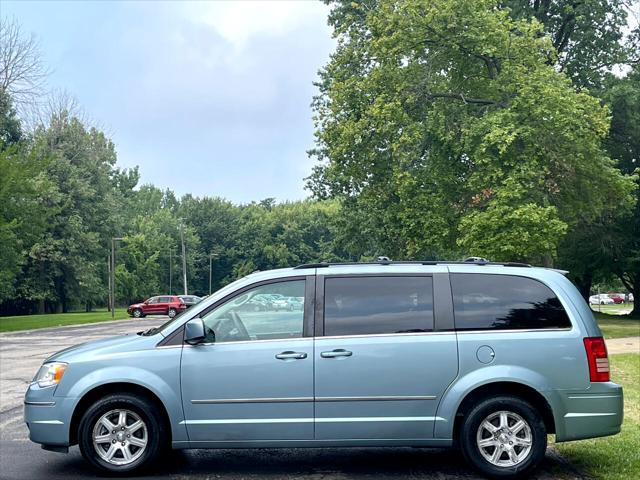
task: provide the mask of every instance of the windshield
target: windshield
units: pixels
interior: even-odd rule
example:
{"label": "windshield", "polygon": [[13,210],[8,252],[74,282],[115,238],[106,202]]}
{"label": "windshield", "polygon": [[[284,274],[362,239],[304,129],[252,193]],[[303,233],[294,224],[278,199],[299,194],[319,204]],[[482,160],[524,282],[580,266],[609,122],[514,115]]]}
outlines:
{"label": "windshield", "polygon": [[[180,322],[188,311],[190,316],[196,307],[199,311],[207,306],[217,301],[220,297],[225,295],[230,291],[234,290],[238,284],[242,283],[247,277],[244,277],[233,282],[227,285],[206,298],[206,300],[200,302],[195,306],[183,311],[172,319],[169,320],[160,326],[149,330],[145,333],[145,335],[152,335],[159,332],[168,333],[167,331],[171,329]],[[151,331],[152,333],[146,333]]]}

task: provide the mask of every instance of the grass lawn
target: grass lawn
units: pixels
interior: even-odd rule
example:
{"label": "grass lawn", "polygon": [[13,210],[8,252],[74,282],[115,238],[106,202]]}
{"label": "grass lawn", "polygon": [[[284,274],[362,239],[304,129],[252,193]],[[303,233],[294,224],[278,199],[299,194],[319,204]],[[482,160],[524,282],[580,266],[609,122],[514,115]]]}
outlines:
{"label": "grass lawn", "polygon": [[[87,312],[53,314],[0,317],[0,332],[7,332],[11,331],[52,327],[107,321],[112,319],[111,313],[104,309],[86,313]],[[115,310],[115,319],[123,319],[128,318],[125,307]]]}
{"label": "grass lawn", "polygon": [[610,315],[603,313],[593,312],[601,329],[606,339],[636,336],[640,336],[640,318],[629,318],[628,316],[618,315]]}
{"label": "grass lawn", "polygon": [[556,444],[557,450],[572,464],[594,478],[612,480],[627,480],[640,478],[640,354],[620,354],[610,356],[612,381],[622,385],[624,389],[625,404],[624,420],[621,433],[615,436],[572,442]]}

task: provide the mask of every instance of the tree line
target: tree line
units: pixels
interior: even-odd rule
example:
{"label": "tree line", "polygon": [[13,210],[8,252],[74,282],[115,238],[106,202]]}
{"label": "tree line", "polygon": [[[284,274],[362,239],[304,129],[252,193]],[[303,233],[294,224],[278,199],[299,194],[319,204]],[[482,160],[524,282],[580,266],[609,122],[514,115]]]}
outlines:
{"label": "tree line", "polygon": [[117,237],[115,253],[116,304],[122,305],[157,294],[184,293],[180,230],[185,243],[188,293],[203,295],[209,293],[209,256],[212,255],[212,290],[256,270],[283,267],[326,259],[342,259],[335,243],[339,205],[334,201],[302,201],[277,204],[271,199],[245,205],[236,205],[222,198],[185,196],[178,198],[173,192],[150,185],[139,186],[139,169],[124,170],[117,167],[114,145],[102,132],[87,126],[64,110],[51,116],[48,124],[39,126],[33,133],[24,134],[5,94],[0,114],[0,203],[3,209],[0,218],[0,310],[3,314],[59,312],[107,305],[109,257],[112,238]]}
{"label": "tree line", "polygon": [[[208,294],[210,260],[213,289],[253,271],[319,261],[367,260],[383,254],[396,259],[461,259],[471,254],[501,261],[522,261],[570,270],[572,279],[586,296],[594,282],[615,279],[640,298],[640,216],[638,163],[640,158],[640,78],[638,30],[626,32],[629,11],[624,1],[434,0],[331,0],[330,18],[338,48],[319,75],[317,96],[313,99],[317,142],[310,154],[319,161],[307,181],[312,197],[304,201],[276,203],[272,198],[240,206],[218,197],[176,196],[172,191],[139,184],[139,169],[119,169],[113,142],[65,102],[51,104],[34,124],[26,125],[23,106],[44,68],[38,62],[35,81],[9,81],[11,56],[0,56],[0,210],[0,313],[9,314],[89,309],[107,304],[108,262],[112,238],[123,238],[116,245],[116,301],[126,303],[156,294],[183,292],[181,234],[185,241],[187,282],[190,293]],[[11,37],[13,48],[27,48],[37,60],[32,43],[3,33],[0,47]]]}

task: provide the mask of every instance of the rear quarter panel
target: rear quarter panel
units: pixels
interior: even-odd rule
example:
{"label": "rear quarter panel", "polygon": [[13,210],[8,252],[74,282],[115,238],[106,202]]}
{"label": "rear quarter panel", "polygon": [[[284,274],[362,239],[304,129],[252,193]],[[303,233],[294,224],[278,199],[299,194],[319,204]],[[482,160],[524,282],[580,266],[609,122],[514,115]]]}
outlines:
{"label": "rear quarter panel", "polygon": [[[566,413],[566,406],[562,399],[565,391],[584,391],[590,388],[589,373],[582,337],[600,333],[589,311],[586,323],[583,318],[583,307],[588,308],[573,285],[561,274],[550,270],[521,268],[489,267],[475,273],[503,274],[523,276],[536,279],[547,285],[555,292],[570,317],[572,325],[570,329],[523,330],[458,332],[459,375],[443,396],[438,409],[438,415],[448,420],[436,425],[435,438],[453,438],[453,421],[460,404],[467,395],[480,386],[501,381],[520,383],[529,386],[541,393],[550,405],[557,425]],[[481,363],[476,353],[482,346],[489,346],[496,354],[489,364]],[[450,266],[450,273],[471,273],[469,267]]]}

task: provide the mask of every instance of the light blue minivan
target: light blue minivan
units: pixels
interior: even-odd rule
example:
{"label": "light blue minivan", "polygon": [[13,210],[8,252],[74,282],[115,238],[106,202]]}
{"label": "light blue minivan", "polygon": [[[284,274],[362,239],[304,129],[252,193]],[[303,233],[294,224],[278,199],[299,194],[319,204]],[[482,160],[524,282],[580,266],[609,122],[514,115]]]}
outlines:
{"label": "light blue minivan", "polygon": [[[77,443],[86,460],[101,470],[124,475],[154,464],[164,449],[371,446],[458,447],[469,462],[486,476],[506,478],[521,475],[534,468],[545,455],[548,434],[554,434],[557,442],[617,434],[623,419],[623,389],[610,381],[606,346],[588,305],[562,272],[520,264],[485,262],[393,262],[383,259],[369,264],[316,264],[256,273],[232,283],[160,327],[143,332],[87,343],[57,353],[46,360],[25,394],[25,418],[32,440],[47,449],[64,452]],[[294,309],[276,303],[273,298],[297,305]]]}

